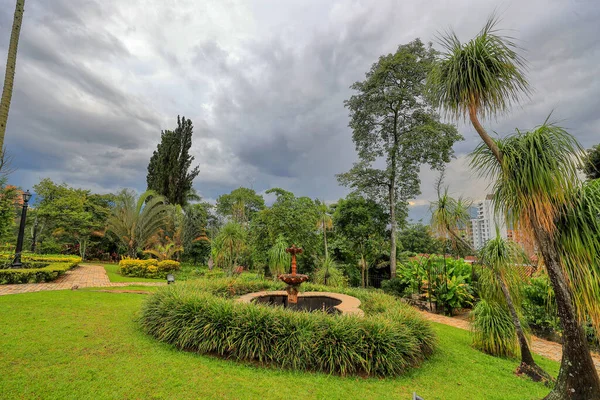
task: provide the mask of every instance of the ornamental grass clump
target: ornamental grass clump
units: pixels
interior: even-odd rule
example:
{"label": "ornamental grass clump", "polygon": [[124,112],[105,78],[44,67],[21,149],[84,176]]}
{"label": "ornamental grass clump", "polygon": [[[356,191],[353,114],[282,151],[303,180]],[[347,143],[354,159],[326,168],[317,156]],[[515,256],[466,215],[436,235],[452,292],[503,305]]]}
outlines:
{"label": "ornamental grass clump", "polygon": [[479,350],[491,355],[505,357],[515,357],[518,352],[518,344],[515,333],[515,327],[508,312],[499,304],[491,301],[481,300],[472,311],[472,318],[473,346]]}
{"label": "ornamental grass clump", "polygon": [[[311,370],[343,375],[352,374],[379,376],[396,376],[420,364],[434,351],[436,340],[430,325],[408,306],[385,294],[353,289],[339,290],[355,295],[366,305],[364,317],[328,314],[320,311],[310,312],[298,311],[260,304],[237,303],[232,297],[259,290],[282,289],[278,283],[266,280],[215,279],[184,283],[163,288],[147,299],[142,309],[140,323],[146,332],[161,341],[170,343],[181,349],[224,356],[232,359],[257,362],[261,364],[299,370]],[[320,290],[322,286],[314,285],[306,290]]]}

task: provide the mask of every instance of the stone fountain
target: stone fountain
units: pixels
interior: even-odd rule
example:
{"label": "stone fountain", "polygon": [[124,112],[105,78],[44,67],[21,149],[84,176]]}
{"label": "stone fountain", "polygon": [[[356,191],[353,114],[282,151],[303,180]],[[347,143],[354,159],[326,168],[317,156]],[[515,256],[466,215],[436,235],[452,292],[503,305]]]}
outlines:
{"label": "stone fountain", "polygon": [[288,295],[288,304],[296,304],[298,301],[299,286],[310,278],[307,275],[297,274],[297,266],[296,255],[303,252],[302,248],[297,247],[293,244],[291,247],[286,249],[286,252],[290,253],[292,258],[291,263],[291,274],[284,274],[279,276],[279,279],[284,282],[288,285],[286,291]]}
{"label": "stone fountain", "polygon": [[280,275],[279,279],[288,285],[285,291],[267,291],[251,293],[242,296],[237,299],[238,302],[247,303],[257,303],[275,306],[279,306],[297,311],[320,311],[335,314],[355,315],[360,316],[365,315],[359,307],[361,303],[357,298],[340,293],[328,292],[307,292],[299,293],[299,286],[310,278],[306,275],[297,273],[297,266],[296,255],[300,254],[304,251],[294,245],[285,251],[290,253],[292,258],[291,263],[291,273]]}

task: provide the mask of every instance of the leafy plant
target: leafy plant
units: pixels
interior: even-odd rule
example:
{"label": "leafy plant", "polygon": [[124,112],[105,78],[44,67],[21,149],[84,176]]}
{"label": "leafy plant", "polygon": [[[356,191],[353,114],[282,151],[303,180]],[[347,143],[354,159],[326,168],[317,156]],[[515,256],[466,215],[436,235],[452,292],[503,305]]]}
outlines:
{"label": "leafy plant", "polygon": [[314,283],[326,285],[336,287],[342,287],[347,286],[347,278],[343,274],[336,264],[331,258],[328,257],[323,259],[317,269],[311,275],[311,279]]}
{"label": "leafy plant", "polygon": [[158,244],[155,249],[144,250],[143,253],[152,255],[156,257],[160,261],[166,260],[170,260],[174,258],[176,254],[183,251],[183,246],[178,246],[174,243],[168,243],[165,245]]}
{"label": "leafy plant", "polygon": [[291,255],[285,251],[288,246],[283,235],[279,235],[275,243],[268,253],[269,268],[271,275],[275,278],[284,273],[288,267],[291,263]]}
{"label": "leafy plant", "polygon": [[474,347],[486,353],[497,356],[512,357],[516,356],[518,349],[518,344],[515,332],[515,327],[509,314],[503,306],[495,302],[489,302],[485,300],[480,300],[471,313],[472,321],[473,343]]}

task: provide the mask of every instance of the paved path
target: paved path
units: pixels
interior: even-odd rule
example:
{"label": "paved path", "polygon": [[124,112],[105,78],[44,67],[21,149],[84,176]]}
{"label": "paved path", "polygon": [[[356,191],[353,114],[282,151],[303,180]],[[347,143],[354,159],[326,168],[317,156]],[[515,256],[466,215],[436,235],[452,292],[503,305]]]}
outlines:
{"label": "paved path", "polygon": [[[560,362],[562,355],[562,345],[558,343],[542,339],[532,335],[530,340],[531,350],[535,353],[552,360]],[[431,321],[447,325],[466,330],[470,330],[470,324],[466,319],[449,317],[443,315],[435,314],[424,311],[419,311],[423,317]],[[592,353],[592,357],[597,370],[600,374],[600,355],[596,353]]]}
{"label": "paved path", "polygon": [[75,285],[79,288],[92,287],[111,287],[140,286],[161,286],[167,284],[162,282],[127,282],[111,283],[104,268],[99,265],[83,265],[68,271],[53,282],[43,283],[18,284],[0,285],[0,295],[27,293],[52,290],[63,290],[72,289]]}

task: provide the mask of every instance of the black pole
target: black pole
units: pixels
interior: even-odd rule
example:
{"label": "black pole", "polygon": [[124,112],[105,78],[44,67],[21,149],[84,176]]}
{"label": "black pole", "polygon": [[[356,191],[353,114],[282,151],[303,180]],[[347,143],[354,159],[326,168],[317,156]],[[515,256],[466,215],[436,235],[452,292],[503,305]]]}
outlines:
{"label": "black pole", "polygon": [[24,233],[26,222],[26,217],[28,206],[28,202],[29,198],[24,198],[22,209],[22,213],[21,218],[17,243],[16,247],[15,256],[14,260],[12,264],[12,268],[22,268],[21,258],[22,246],[23,248]]}

